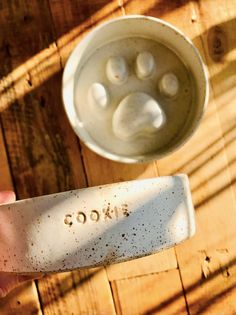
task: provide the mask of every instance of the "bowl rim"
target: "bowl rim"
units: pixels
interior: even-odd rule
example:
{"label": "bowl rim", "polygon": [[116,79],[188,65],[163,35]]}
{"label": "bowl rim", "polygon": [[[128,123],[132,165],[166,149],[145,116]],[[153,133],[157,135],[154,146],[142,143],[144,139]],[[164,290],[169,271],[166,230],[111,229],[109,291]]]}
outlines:
{"label": "bowl rim", "polygon": [[[198,128],[205,112],[209,99],[209,88],[208,69],[199,51],[192,42],[183,32],[173,25],[161,19],[155,17],[142,15],[124,15],[126,16],[117,17],[104,22],[95,27],[74,47],[67,60],[63,71],[62,80],[62,94],[63,106],[71,126],[78,137],[86,146],[94,152],[103,157],[115,161],[129,164],[142,163],[146,163],[160,159],[165,157],[176,151],[185,144],[191,138]],[[179,141],[177,144],[172,146],[163,152],[153,154],[148,156],[142,155],[133,157],[112,153],[98,145],[95,141],[91,142],[91,138],[88,132],[82,134],[73,122],[79,118],[71,117],[67,107],[68,100],[66,100],[67,96],[65,96],[65,78],[68,74],[69,70],[71,76],[71,64],[75,62],[76,54],[80,47],[91,39],[95,33],[106,27],[107,25],[128,19],[136,19],[149,20],[166,26],[176,32],[190,45],[202,68],[204,83],[204,102],[198,118],[192,126],[191,130],[185,139]],[[72,75],[72,83],[74,88],[74,76],[78,67],[74,67]],[[73,95],[71,99],[75,99]],[[74,101],[72,101],[74,106]],[[89,141],[87,141],[89,137]]]}

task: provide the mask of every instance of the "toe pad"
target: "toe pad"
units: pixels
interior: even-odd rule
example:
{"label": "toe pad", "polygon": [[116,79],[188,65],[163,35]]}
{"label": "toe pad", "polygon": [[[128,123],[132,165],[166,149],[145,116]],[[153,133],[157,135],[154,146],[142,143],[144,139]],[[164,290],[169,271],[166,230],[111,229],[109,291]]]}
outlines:
{"label": "toe pad", "polygon": [[166,119],[164,114],[162,110],[156,100],[149,95],[145,93],[140,92],[136,92],[130,94],[123,99],[119,104],[113,116],[113,131],[115,135],[119,138],[123,140],[129,140],[136,137],[140,135],[147,136],[156,132],[164,125]]}

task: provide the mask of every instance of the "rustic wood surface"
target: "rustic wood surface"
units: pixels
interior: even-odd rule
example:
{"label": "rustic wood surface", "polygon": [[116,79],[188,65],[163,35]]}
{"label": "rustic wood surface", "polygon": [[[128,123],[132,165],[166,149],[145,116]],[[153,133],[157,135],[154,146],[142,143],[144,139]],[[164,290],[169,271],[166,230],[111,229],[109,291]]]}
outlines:
{"label": "rustic wood surface", "polygon": [[[37,281],[25,284],[0,301],[0,314],[126,314],[236,314],[236,127],[236,0],[92,0],[88,1],[78,0],[0,0],[0,111],[4,110],[0,117],[0,190],[14,189],[19,199],[76,188],[139,178],[145,178],[184,172],[189,174],[197,220],[197,233],[192,239],[174,248],[155,255],[109,267],[49,275]],[[106,20],[126,14],[143,14],[161,18],[175,25],[191,38],[200,51],[208,67],[211,86],[210,101],[202,123],[195,135],[183,148],[165,159],[145,165],[128,165],[111,162],[96,155],[79,142],[69,125],[62,106],[61,95],[61,77],[63,68],[72,49],[93,27]]]}

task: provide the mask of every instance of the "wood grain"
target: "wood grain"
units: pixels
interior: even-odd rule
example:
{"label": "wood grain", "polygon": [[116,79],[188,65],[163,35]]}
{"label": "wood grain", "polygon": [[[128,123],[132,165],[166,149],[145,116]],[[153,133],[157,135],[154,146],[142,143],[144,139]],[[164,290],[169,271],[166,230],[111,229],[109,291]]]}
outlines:
{"label": "wood grain", "polygon": [[[171,315],[176,314],[180,315],[183,314],[187,314],[184,297],[182,293],[182,288],[178,270],[173,270],[161,273],[137,277],[130,279],[112,281],[112,287],[116,308],[117,314],[133,315],[144,314],[148,315],[155,314],[162,314],[166,315],[171,314]],[[170,283],[170,278],[171,280],[171,286]]]}
{"label": "wood grain", "polygon": [[[61,70],[60,59],[54,40],[51,17],[47,1],[31,1],[27,3],[25,1],[11,2],[6,1],[1,3],[1,21],[4,33],[1,38],[1,60],[4,60],[4,67],[1,71],[1,87],[3,87],[1,102],[7,102],[13,106],[2,113],[2,122],[13,176],[17,194],[19,198],[24,198],[86,186],[86,182],[77,139],[70,127],[63,109],[61,99],[61,75],[52,76],[57,72]],[[6,299],[7,303],[2,302],[3,314],[24,314],[36,312],[41,312],[36,288],[34,282],[17,293],[13,293]]]}
{"label": "wood grain", "polygon": [[[145,292],[144,287],[146,286],[146,282],[142,288],[145,294],[132,294],[132,288],[137,286],[136,278],[130,280],[130,277],[134,277],[143,274],[147,274],[151,272],[159,272],[163,270],[170,269],[177,267],[173,251],[173,248],[168,252],[159,254],[132,262],[125,263],[115,266],[111,266],[107,268],[108,276],[111,279],[129,278],[123,286],[118,286],[116,281],[112,282],[113,295],[119,298],[115,298],[116,307],[118,307],[118,313],[123,314],[144,314],[145,312],[140,305],[152,305],[152,295]],[[114,181],[127,179],[158,176],[157,175],[159,168],[158,162],[147,165],[129,166],[123,166],[116,163],[107,162],[106,160],[102,160],[88,150],[84,148],[83,149],[85,160],[85,165],[87,174],[92,174],[96,180],[106,182],[106,178],[109,180],[114,177]],[[172,21],[172,14],[168,15],[168,11],[162,10],[167,7],[161,4],[163,1],[150,1],[141,3],[137,1],[128,1],[123,4],[125,14],[145,14],[157,16],[164,15],[168,21]],[[165,284],[166,286],[175,287],[181,286],[178,271],[174,272],[175,277],[169,279],[169,284],[167,278]],[[180,289],[179,297],[184,300],[182,289]],[[185,305],[183,305],[182,309],[178,311],[185,313],[186,311]],[[154,285],[155,280],[150,280],[150,286]],[[101,165],[102,162],[104,166],[100,168],[96,168],[96,165]],[[184,17],[188,9],[184,8],[183,15]],[[169,313],[168,307],[163,313],[164,314]],[[155,311],[151,309],[150,314],[153,314]],[[173,314],[173,309],[170,308],[170,313]],[[134,170],[138,173],[131,174]],[[172,255],[168,258],[167,254]],[[161,255],[163,255],[163,260],[161,259]],[[185,28],[183,24],[181,28]],[[125,177],[121,176],[125,173]],[[153,275],[153,279],[157,276]],[[168,292],[166,297],[167,301]],[[130,174],[133,176],[130,178]],[[172,306],[175,305],[176,301]]]}
{"label": "wood grain", "polygon": [[43,282],[41,280],[40,291],[42,296],[43,308],[44,314],[98,314],[115,314],[115,311],[112,296],[110,293],[110,288],[104,268],[79,271],[74,271],[71,273],[63,273],[46,277]]}
{"label": "wood grain", "polygon": [[[0,112],[18,100],[20,100],[28,93],[34,90],[54,74],[60,70],[60,61],[57,52],[57,48],[54,42],[54,34],[51,26],[50,13],[48,9],[48,4],[46,0],[38,1],[25,1],[23,0],[11,2],[4,0],[1,3],[0,15],[1,19],[0,52],[4,65],[1,70],[0,89],[0,95],[1,99],[0,108]],[[31,98],[27,103],[31,103]]]}
{"label": "wood grain", "polygon": [[[176,248],[179,270],[173,249],[156,255],[106,268],[87,270],[49,276],[39,281],[38,285],[44,314],[115,314],[107,275],[111,281],[117,314],[186,314],[186,308],[181,281],[183,285],[190,314],[236,314],[236,266],[235,228],[236,172],[235,160],[236,82],[236,34],[236,0],[224,0],[216,4],[214,0],[149,1],[127,0],[120,1],[96,0],[90,2],[69,0],[11,1],[3,0],[0,4],[0,59],[2,63],[0,70],[0,111],[12,104],[1,116],[9,159],[8,163],[2,135],[0,128],[0,189],[11,189],[12,183],[9,168],[10,166],[19,198],[86,186],[86,180],[90,186],[113,182],[185,172],[190,176],[193,198],[197,213],[197,235]],[[192,139],[181,149],[172,155],[156,163],[135,166],[116,163],[103,159],[82,146],[83,162],[77,139],[69,126],[62,107],[60,93],[61,71],[72,49],[87,32],[102,21],[123,14],[145,14],[163,18],[175,25],[191,38],[199,49],[208,66],[211,79],[211,98],[202,124]],[[0,302],[0,314],[16,314],[41,313],[35,283],[33,282],[19,288]],[[156,273],[168,269],[174,269],[167,272]]]}
{"label": "wood grain", "polygon": [[[202,36],[203,46],[207,62],[209,66],[209,71],[211,79],[212,92],[217,112],[223,139],[224,141],[224,147],[228,165],[230,178],[235,198],[236,196],[236,187],[235,183],[236,173],[236,166],[235,162],[236,158],[235,146],[236,134],[236,124],[235,120],[236,116],[235,98],[236,94],[236,35],[235,31],[236,27],[236,1],[223,1],[221,6],[225,8],[219,12],[215,9],[213,1],[201,1],[199,8],[199,13],[202,17]],[[210,179],[213,181],[214,178],[222,178],[223,176],[224,169],[218,167],[211,175]]]}
{"label": "wood grain", "polygon": [[[223,1],[217,9],[214,1],[201,1],[191,4],[192,15],[195,14],[195,20],[190,22],[185,31],[189,35],[205,57],[210,73],[212,90],[209,105],[204,119],[196,135],[180,150],[176,154],[158,162],[160,174],[169,174],[177,172],[187,172],[190,178],[194,202],[197,212],[197,233],[194,238],[176,248],[177,257],[190,314],[235,314],[235,296],[236,292],[235,263],[236,252],[235,239],[235,222],[236,218],[235,205],[235,198],[232,184],[235,174],[235,167],[233,161],[235,154],[234,144],[235,134],[234,130],[235,118],[235,85],[232,85],[234,71],[232,61],[234,54],[232,46],[235,46],[235,36],[233,32],[232,16],[236,16],[235,5],[230,1]],[[175,24],[178,26],[178,20]]]}
{"label": "wood grain", "polygon": [[109,281],[121,279],[126,279],[132,277],[154,273],[173,269],[177,269],[177,263],[176,259],[174,255],[173,249],[169,249],[159,253],[149,256],[142,258],[122,263],[109,266],[106,267],[108,277]]}
{"label": "wood grain", "polygon": [[[158,170],[161,175],[166,175],[178,172],[186,172],[190,177],[194,202],[197,209],[197,221],[198,231],[195,237],[176,248],[178,261],[189,308],[190,314],[200,314],[207,312],[214,314],[231,314],[235,312],[235,267],[235,232],[234,223],[236,219],[235,206],[235,200],[230,187],[235,170],[232,163],[228,166],[229,157],[234,160],[235,150],[234,145],[235,99],[235,80],[232,60],[234,60],[235,34],[232,19],[235,15],[235,3],[224,1],[221,8],[215,6],[215,1],[201,1],[199,6],[194,2],[183,1],[175,2],[176,6],[172,8],[160,3],[153,3],[149,1],[141,4],[141,13],[157,16],[161,16],[181,29],[191,38],[200,50],[209,67],[211,75],[214,68],[212,64],[217,62],[218,76],[211,80],[213,91],[208,109],[203,122],[195,136],[180,150],[174,154],[158,162]],[[125,9],[126,13],[137,13],[137,1],[127,2]],[[222,99],[221,112],[219,113],[216,96]],[[210,28],[210,39],[206,23],[217,26],[216,30]],[[208,52],[215,53],[214,62],[207,56]],[[231,61],[225,70],[226,63],[222,61],[223,56]],[[218,84],[214,91],[214,79]],[[224,47],[225,42],[232,48]],[[224,69],[221,80],[219,74]],[[209,47],[209,40],[214,47]],[[224,117],[224,124],[220,124]],[[217,14],[219,9],[222,14]],[[224,22],[229,20],[229,24]]]}
{"label": "wood grain", "polygon": [[[106,20],[123,14],[122,5],[115,1],[100,0],[95,2],[92,7],[88,2],[80,1],[76,3],[73,1],[65,1],[67,8],[66,12],[58,2],[51,1],[50,4],[54,23],[58,39],[58,47],[60,55],[63,61],[67,58],[69,53],[79,40],[86,34],[87,30]],[[82,151],[89,186],[92,186],[133,179],[154,177],[158,175],[155,162],[149,165],[128,165],[111,162],[98,156],[90,151],[82,143]],[[135,268],[129,268],[130,275],[139,274],[143,272],[147,273],[157,271],[176,268],[177,264],[173,249],[164,253],[136,261]],[[127,263],[116,266],[111,266],[108,271],[109,277],[113,278],[115,274],[119,277],[124,277],[124,272],[118,276],[118,270],[124,270]],[[152,268],[148,265],[151,261]],[[113,268],[115,273],[112,275]],[[78,27],[79,20],[80,22]]]}
{"label": "wood grain", "polygon": [[[85,168],[89,185],[92,186],[114,182],[143,178],[154,177],[158,175],[156,164],[152,163],[148,165],[128,165],[112,162],[102,158],[92,152],[82,145],[82,152],[84,160]],[[55,7],[51,6],[53,12],[57,12],[52,16],[58,16],[57,20],[54,23],[60,37],[58,43],[59,51],[64,65],[64,59],[68,57],[68,52],[84,34],[83,29],[84,25],[90,24],[90,28],[94,27],[100,21],[100,17],[103,17],[103,21],[108,17],[110,18],[122,13],[124,13],[124,8],[121,2],[120,7],[120,13],[115,8],[118,3],[111,2],[108,4],[103,1],[97,3],[103,3],[103,8],[95,13],[93,12],[89,18],[85,17],[82,24],[81,23],[82,35],[79,26],[74,25],[71,18],[66,19],[73,29],[66,35],[62,25],[66,23],[61,23],[62,19],[62,11]],[[177,264],[175,255],[173,249],[165,252],[132,262],[124,263],[107,268],[108,278],[111,279],[128,277],[142,274],[143,273],[147,274],[164,270],[176,268]],[[82,12],[86,8],[90,6],[84,3],[81,8]],[[73,13],[77,10],[74,8]],[[72,16],[76,16],[75,12]],[[72,39],[69,45],[70,38]]]}
{"label": "wood grain", "polygon": [[[115,314],[111,291],[105,269],[101,268],[97,273],[92,270],[78,271],[62,275],[58,274],[39,281],[39,289],[43,305],[44,314],[71,314],[72,311],[75,314]],[[61,65],[64,65],[65,61],[79,39],[86,34],[86,32],[98,22],[110,15],[113,10],[119,10],[117,3],[114,1],[109,2],[105,1],[99,1],[95,3],[97,5],[91,5],[91,3],[79,1],[69,1],[61,2],[49,1],[51,14],[57,40],[57,44]],[[74,169],[79,169],[74,157],[73,163]]]}
{"label": "wood grain", "polygon": [[[54,53],[54,49],[50,45],[54,39],[50,14],[47,1],[32,1],[26,7],[23,0],[19,5],[12,6],[6,3],[1,12],[5,12],[4,26],[11,51],[8,64],[10,73],[16,66],[24,67],[28,77],[22,89],[18,89],[13,80],[8,96],[14,104],[2,113],[2,121],[17,193],[20,198],[31,197],[66,190],[77,187],[84,187],[86,183],[76,136],[73,133],[65,116],[61,100],[61,76],[57,75],[45,81],[46,71],[51,72],[50,67],[39,69],[33,68],[28,70],[27,60],[39,52],[49,46],[46,50],[49,55]],[[13,27],[20,28],[22,33],[13,34]],[[60,61],[59,54],[57,54],[57,66],[60,71]],[[55,66],[54,62],[49,59],[48,62]],[[13,40],[17,34],[19,36]],[[27,41],[24,36],[28,36]],[[5,77],[1,80],[5,82]],[[8,15],[11,17],[9,22]]]}
{"label": "wood grain", "polygon": [[[235,262],[236,253],[235,236],[235,196],[235,177],[236,173],[235,158],[235,123],[236,119],[235,102],[236,91],[235,88],[236,79],[235,75],[236,71],[235,56],[236,39],[235,35],[236,23],[236,1],[225,1],[221,2],[222,9],[218,11],[215,7],[213,1],[201,1],[198,7],[199,13],[201,17],[201,28],[203,47],[209,67],[209,71],[211,79],[213,101],[215,106],[220,136],[223,142],[223,150],[215,152],[212,162],[207,160],[205,163],[207,168],[205,181],[212,190],[208,195],[205,202],[200,204],[199,209],[202,213],[200,219],[202,230],[202,236],[196,239],[196,242],[192,248],[195,252],[195,256],[202,264],[207,265],[207,270],[204,282],[200,289],[192,292],[187,296],[189,302],[190,310],[195,311],[199,313],[204,312],[232,314],[236,313],[236,307],[235,303],[236,295],[236,285]],[[208,217],[211,215],[211,224],[206,228],[203,222],[203,216]],[[202,296],[204,296],[201,307],[195,302]],[[199,276],[195,273],[191,275],[192,280],[196,281]],[[196,255],[196,251],[200,247],[206,251]],[[199,181],[198,186],[200,187],[204,181]],[[189,278],[182,281],[189,283]],[[204,235],[209,235],[205,240]],[[208,256],[210,260],[205,261]],[[218,232],[220,228],[220,235]]]}
{"label": "wood grain", "polygon": [[[4,142],[3,137],[2,129],[0,128],[0,191],[7,190],[11,190],[13,189],[13,185],[11,176],[8,162],[7,155]],[[1,127],[1,124],[0,126]]]}
{"label": "wood grain", "polygon": [[[18,288],[14,290],[6,297],[0,300],[0,315],[27,314],[42,314],[35,282],[31,281],[22,285]],[[0,24],[1,28],[0,37],[0,58],[2,66],[0,68],[0,78],[4,77],[0,81],[0,91],[3,86],[13,85],[10,78],[6,79],[6,77],[11,68],[11,63],[12,63],[10,50],[10,46],[8,40],[7,32],[8,26],[6,22],[9,17],[10,12],[7,9],[7,5],[6,1],[1,3],[0,10]],[[3,130],[1,122],[2,117],[0,117],[0,190],[14,190],[13,183],[10,171],[10,162],[7,157],[7,154],[3,136]],[[6,100],[12,99],[14,93],[12,89],[8,89],[4,97],[0,94],[0,113],[2,107]]]}
{"label": "wood grain", "polygon": [[36,282],[31,281],[20,286],[14,290],[6,297],[0,300],[0,314],[3,315],[15,315],[32,314],[43,315],[39,302],[37,289],[35,283]]}
{"label": "wood grain", "polygon": [[122,14],[122,10],[119,4],[119,1],[113,0],[101,0],[85,1],[81,0],[75,1],[72,0],[58,1],[49,0],[53,23],[54,21],[55,32],[57,39],[57,45],[60,55],[61,60],[61,64],[64,66],[67,59],[72,50],[75,46],[89,31],[100,23],[104,22],[108,19],[114,18]]}

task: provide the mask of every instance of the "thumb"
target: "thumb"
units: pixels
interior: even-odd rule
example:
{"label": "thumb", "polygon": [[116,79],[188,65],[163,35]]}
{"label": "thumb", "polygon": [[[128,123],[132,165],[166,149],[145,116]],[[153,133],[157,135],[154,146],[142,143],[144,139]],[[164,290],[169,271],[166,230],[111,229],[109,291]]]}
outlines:
{"label": "thumb", "polygon": [[12,191],[4,191],[0,192],[0,204],[4,204],[14,202],[16,198],[15,193]]}
{"label": "thumb", "polygon": [[44,274],[26,275],[22,275],[12,274],[1,272],[0,273],[0,298],[2,298],[4,297],[11,291],[21,284],[31,280],[33,280],[41,278],[43,275]]}

